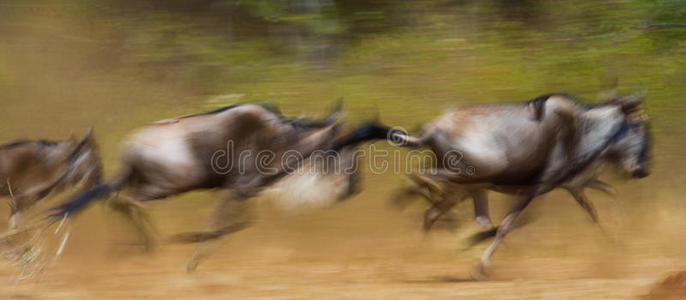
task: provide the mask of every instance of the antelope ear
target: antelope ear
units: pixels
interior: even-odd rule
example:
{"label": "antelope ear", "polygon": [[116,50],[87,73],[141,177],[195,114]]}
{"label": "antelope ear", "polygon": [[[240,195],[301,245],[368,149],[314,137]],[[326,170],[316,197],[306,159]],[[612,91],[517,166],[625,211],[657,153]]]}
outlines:
{"label": "antelope ear", "polygon": [[79,147],[80,146],[85,144],[91,141],[93,137],[93,132],[92,128],[88,128],[86,132],[81,138],[78,142]]}
{"label": "antelope ear", "polygon": [[631,95],[630,96],[626,96],[618,98],[613,101],[614,104],[620,106],[622,110],[625,114],[628,114],[637,111],[642,103],[645,96]]}
{"label": "antelope ear", "polygon": [[615,77],[614,82],[611,88],[609,88],[602,90],[597,94],[597,99],[601,102],[605,102],[613,100],[611,99],[616,99],[618,96],[617,92],[618,88],[618,79],[619,78]]}
{"label": "antelope ear", "polygon": [[82,140],[92,140],[93,138],[93,131],[92,127],[89,127],[83,137]]}
{"label": "antelope ear", "polygon": [[76,144],[76,146],[72,152],[71,155],[75,155],[83,149],[85,145],[89,144],[92,145],[93,141],[93,139],[92,128],[88,128],[88,129],[82,138]]}
{"label": "antelope ear", "polygon": [[548,98],[549,97],[540,97],[529,101],[528,104],[529,109],[531,110],[535,121],[541,121],[544,115],[545,109],[545,104]]}
{"label": "antelope ear", "polygon": [[324,120],[324,122],[329,123],[335,123],[340,120],[343,116],[342,109],[343,103],[343,99],[342,97],[337,100],[335,105],[333,109],[329,114]]}
{"label": "antelope ear", "polygon": [[633,113],[640,110],[640,106],[642,103],[647,93],[647,89],[644,85],[640,92],[635,94],[619,97],[613,100],[611,103],[620,106],[623,112],[627,114]]}

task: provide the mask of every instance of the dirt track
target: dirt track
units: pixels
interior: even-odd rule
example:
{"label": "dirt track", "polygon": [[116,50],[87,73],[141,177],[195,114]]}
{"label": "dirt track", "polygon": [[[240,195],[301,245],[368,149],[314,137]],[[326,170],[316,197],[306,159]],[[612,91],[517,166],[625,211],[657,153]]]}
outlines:
{"label": "dirt track", "polygon": [[[233,29],[257,29],[248,40],[222,23],[213,23],[217,9],[169,12],[152,7],[141,10],[124,5],[107,8],[116,1],[97,1],[89,8],[80,1],[67,1],[65,7],[50,1],[4,1],[0,7],[0,141],[24,138],[62,139],[94,126],[108,177],[119,167],[118,144],[131,131],[150,122],[246,101],[276,100],[287,115],[322,115],[334,98],[345,97],[351,125],[370,118],[375,109],[385,123],[411,128],[436,117],[447,107],[495,101],[516,101],[555,91],[579,92],[589,100],[618,80],[620,92],[633,92],[641,81],[649,87],[648,106],[655,136],[655,163],[651,177],[628,183],[610,179],[619,192],[615,199],[598,193],[588,193],[614,243],[599,234],[568,195],[557,191],[532,204],[527,213],[537,217],[533,223],[511,234],[493,258],[491,281],[474,282],[469,275],[486,243],[462,252],[460,241],[471,229],[470,205],[461,205],[459,232],[438,231],[426,237],[420,231],[421,204],[400,212],[387,205],[402,176],[364,176],[364,193],[333,208],[298,216],[283,217],[262,204],[256,205],[257,225],[234,235],[193,274],[185,274],[184,265],[194,246],[161,244],[154,253],[144,253],[130,244],[132,237],[113,214],[96,204],[75,221],[73,235],[62,259],[36,280],[16,283],[14,267],[0,263],[0,299],[218,299],[245,298],[456,299],[628,299],[647,294],[654,283],[675,271],[686,270],[686,204],[683,200],[686,164],[684,158],[686,74],[681,66],[685,49],[680,27],[655,29],[643,25],[669,21],[645,15],[657,13],[640,1],[580,2],[549,1],[538,9],[522,8],[523,23],[515,22],[488,1],[447,1],[460,7],[434,5],[410,7],[397,30],[372,34],[346,33],[344,39],[319,40],[319,34],[283,35],[274,33],[300,32],[305,14],[283,30],[259,30],[266,22]],[[171,234],[200,229],[211,207],[212,194],[194,193],[149,205],[162,240]],[[384,28],[387,22],[374,7],[349,16],[370,16]],[[503,197],[494,197],[496,221],[503,217]],[[493,1],[531,5],[543,1]],[[301,1],[340,4],[346,1]],[[0,225],[8,213],[0,209]]]}
{"label": "dirt track", "polygon": [[[613,202],[602,200],[597,202],[617,242],[610,242],[589,223],[564,193],[553,193],[530,211],[537,219],[513,235],[494,259],[491,281],[485,282],[472,281],[470,273],[486,243],[462,252],[461,238],[475,228],[463,221],[460,233],[440,231],[424,236],[419,229],[417,210],[412,208],[403,212],[391,210],[381,201],[370,201],[370,195],[379,192],[372,188],[351,201],[326,210],[293,216],[284,216],[263,203],[256,205],[257,225],[228,238],[225,244],[193,274],[185,274],[184,265],[193,250],[193,245],[173,245],[161,243],[155,252],[146,254],[129,244],[132,238],[113,214],[100,205],[94,207],[74,224],[73,238],[64,257],[37,280],[11,284],[14,269],[4,265],[1,275],[9,282],[0,291],[2,299],[189,299],[265,298],[432,299],[442,298],[489,299],[625,299],[647,294],[654,283],[667,273],[686,268],[686,261],[678,256],[678,249],[654,243],[656,236],[621,229],[622,221],[605,209],[614,206]],[[193,194],[167,202],[152,203],[150,208],[162,236],[199,227],[211,205],[209,199],[202,194]],[[567,221],[554,217],[557,210],[571,213]],[[553,210],[549,217],[540,213]]]}

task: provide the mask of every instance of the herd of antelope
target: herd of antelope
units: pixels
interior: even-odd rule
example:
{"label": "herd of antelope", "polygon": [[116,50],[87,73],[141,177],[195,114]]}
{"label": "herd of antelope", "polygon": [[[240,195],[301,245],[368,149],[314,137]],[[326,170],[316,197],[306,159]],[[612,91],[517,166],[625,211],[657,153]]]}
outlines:
{"label": "herd of antelope", "polygon": [[[438,218],[464,199],[473,198],[477,223],[482,225],[487,236],[495,239],[481,257],[478,275],[485,276],[490,258],[498,246],[515,227],[518,217],[535,198],[557,188],[565,188],[597,225],[599,217],[583,191],[588,187],[611,193],[612,187],[597,179],[605,163],[618,165],[630,177],[639,178],[649,175],[651,148],[649,125],[642,109],[643,95],[622,96],[594,104],[581,104],[569,95],[549,94],[524,102],[471,106],[452,109],[423,127],[420,133],[412,135],[381,124],[377,121],[366,123],[350,130],[343,129],[340,105],[325,119],[288,118],[272,106],[254,103],[237,104],[212,111],[158,121],[135,131],[124,141],[119,171],[107,180],[103,179],[97,144],[90,129],[82,138],[57,142],[24,140],[0,146],[0,193],[8,198],[10,207],[9,229],[0,238],[9,248],[7,256],[26,265],[45,263],[50,255],[55,260],[64,248],[69,232],[65,224],[95,200],[108,200],[109,207],[123,214],[135,227],[147,246],[152,246],[155,240],[150,221],[141,204],[198,189],[218,189],[219,202],[205,231],[184,233],[174,236],[175,241],[199,243],[186,267],[191,272],[210,254],[212,247],[220,238],[251,225],[245,213],[246,201],[266,189],[316,189],[314,196],[303,193],[299,197],[313,197],[332,202],[351,197],[359,188],[356,149],[364,143],[388,138],[394,146],[429,148],[438,158],[459,152],[459,159],[447,163],[443,159],[429,170],[411,176],[414,190],[428,199],[431,205],[424,214],[424,229],[428,230]],[[489,216],[486,194],[490,190],[517,195],[521,200],[497,227],[493,225]],[[27,209],[50,194],[72,187],[80,190],[71,199],[50,209],[40,218],[23,218]],[[51,225],[62,234],[51,254],[34,243]],[[225,165],[240,163],[240,168],[216,169],[219,162]],[[270,160],[255,154],[270,152]],[[307,167],[311,172],[297,172]],[[289,157],[284,161],[273,157]],[[229,144],[232,151],[224,151]]]}

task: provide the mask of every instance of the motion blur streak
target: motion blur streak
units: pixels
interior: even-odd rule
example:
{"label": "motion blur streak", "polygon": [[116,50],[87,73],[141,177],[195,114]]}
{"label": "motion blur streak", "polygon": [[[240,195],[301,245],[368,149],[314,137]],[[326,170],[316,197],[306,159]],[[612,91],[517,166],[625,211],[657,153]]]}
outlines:
{"label": "motion blur streak", "polygon": [[[405,184],[400,176],[362,173],[363,192],[334,208],[286,217],[259,203],[251,207],[261,222],[232,236],[192,277],[183,272],[183,263],[193,250],[191,245],[165,245],[149,255],[129,246],[131,230],[113,214],[96,206],[74,222],[70,241],[61,260],[36,281],[0,286],[0,299],[107,299],[346,298],[460,298],[509,299],[528,298],[624,299],[645,294],[668,273],[685,269],[686,205],[684,201],[686,112],[686,28],[683,23],[686,5],[680,1],[450,1],[248,1],[210,0],[196,1],[0,1],[0,141],[31,138],[59,139],[92,126],[95,130],[106,174],[113,174],[118,166],[118,144],[130,130],[160,119],[214,109],[228,104],[256,100],[276,101],[285,115],[318,114],[330,106],[331,100],[343,96],[351,123],[368,119],[378,110],[382,122],[409,128],[429,121],[451,107],[488,102],[525,100],[546,92],[570,92],[588,99],[605,98],[597,92],[611,90],[617,81],[618,94],[630,94],[645,85],[648,92],[645,102],[654,135],[652,175],[626,183],[608,172],[599,177],[618,189],[615,198],[596,192],[588,192],[613,243],[601,235],[565,191],[554,191],[533,204],[527,212],[541,217],[512,234],[492,260],[493,282],[465,282],[485,245],[460,253],[462,237],[474,231],[470,203],[456,206],[457,233],[437,231],[425,237],[420,228],[424,205],[412,205],[401,213],[387,208],[395,190]],[[148,204],[161,237],[203,227],[215,196],[205,192],[184,194],[169,201]],[[490,192],[492,220],[499,224],[510,202],[501,195]],[[10,281],[14,268],[1,266],[0,275]],[[43,201],[54,204],[62,198]]]}

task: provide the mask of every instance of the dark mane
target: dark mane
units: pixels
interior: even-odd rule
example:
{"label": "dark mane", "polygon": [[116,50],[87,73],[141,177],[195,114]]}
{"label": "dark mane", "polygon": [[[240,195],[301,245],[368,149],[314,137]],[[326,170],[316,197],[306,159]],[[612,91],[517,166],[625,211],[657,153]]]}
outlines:
{"label": "dark mane", "polygon": [[0,145],[0,149],[4,149],[2,150],[14,148],[33,143],[35,143],[40,147],[52,147],[57,145],[58,143],[54,141],[46,140],[36,140],[20,139],[22,140],[17,140],[6,144]]}
{"label": "dark mane", "polygon": [[586,108],[593,108],[603,106],[610,105],[614,103],[622,98],[626,96],[627,95],[622,95],[624,96],[617,96],[606,100],[602,100],[602,101],[598,103],[585,105]]}
{"label": "dark mane", "polygon": [[194,117],[198,116],[207,115],[217,114],[231,109],[239,106],[242,104],[235,104],[233,105],[225,106],[220,108],[205,112],[198,113],[185,115],[180,117],[172,118],[175,119],[182,119]]}
{"label": "dark mane", "polygon": [[556,96],[561,96],[569,99],[582,106],[583,106],[587,105],[590,101],[577,95],[567,92],[556,92],[554,93],[549,93],[538,96],[532,99],[528,100],[529,102],[534,101],[538,101],[545,100],[551,97]]}
{"label": "dark mane", "polygon": [[561,96],[571,100],[584,110],[588,110],[610,104],[617,99],[621,97],[616,97],[609,100],[606,100],[599,103],[593,103],[584,98],[578,96],[570,93],[564,92],[559,92],[557,93],[550,93],[541,95],[535,98],[531,99],[525,102],[534,107],[535,115],[535,119],[540,121],[543,114],[543,108],[545,103],[550,97],[557,96]]}
{"label": "dark mane", "polygon": [[292,126],[296,128],[305,129],[321,128],[330,125],[330,122],[321,120],[312,120],[305,118],[283,118],[282,121],[283,122]]}
{"label": "dark mane", "polygon": [[244,103],[235,104],[204,112],[186,115],[171,119],[184,119],[198,116],[218,114],[243,105],[248,104],[258,105],[274,115],[283,123],[298,128],[305,129],[320,128],[331,124],[329,122],[322,120],[313,120],[306,118],[290,118],[285,116],[276,105],[265,102],[248,102]]}
{"label": "dark mane", "polygon": [[319,128],[324,127],[331,124],[329,122],[322,120],[313,120],[306,118],[290,118],[284,115],[277,106],[266,102],[257,102],[252,104],[258,105],[277,116],[282,123],[290,125],[296,128],[306,129]]}
{"label": "dark mane", "polygon": [[533,99],[528,101],[534,101],[543,98],[547,99],[548,97],[557,96],[562,96],[567,98],[573,101],[586,110],[604,106],[606,106],[611,104],[625,96],[616,96],[612,98],[608,99],[600,99],[599,102],[594,101],[569,93],[552,93],[543,95],[542,95]]}
{"label": "dark mane", "polygon": [[548,93],[537,96],[534,98],[523,100],[501,101],[486,103],[478,103],[469,106],[472,107],[487,107],[509,105],[515,105],[530,104],[538,102],[543,103],[549,98],[555,96],[561,96],[569,99],[576,103],[580,106],[585,106],[588,101],[584,98],[582,98],[573,94],[564,92],[557,92],[553,93]]}

